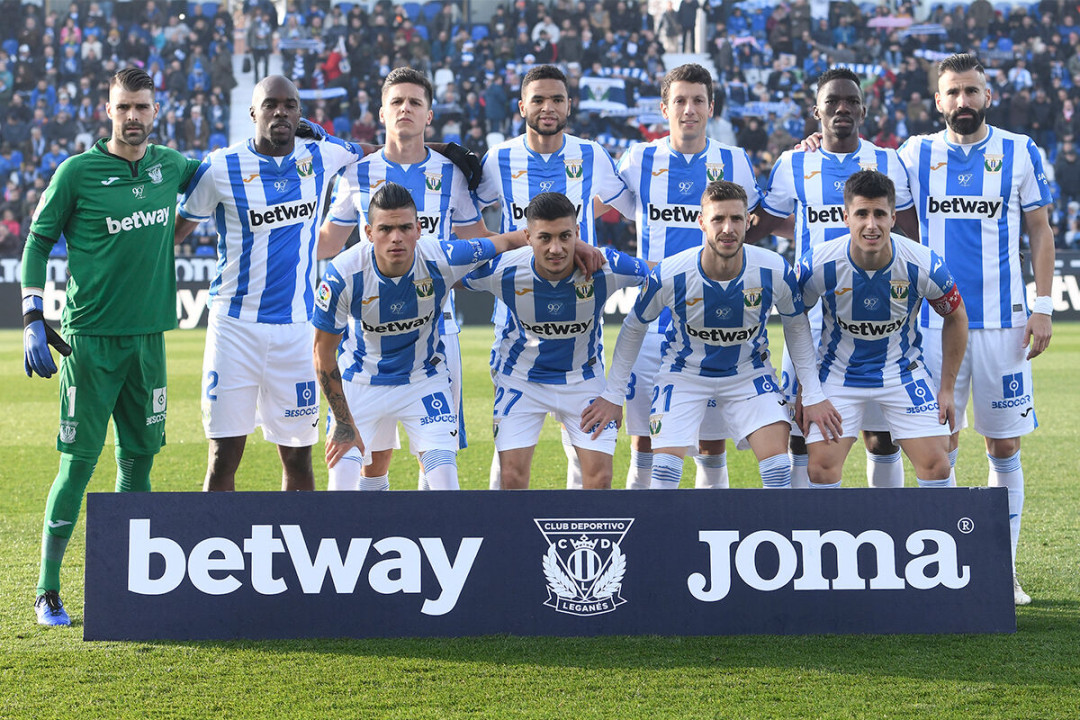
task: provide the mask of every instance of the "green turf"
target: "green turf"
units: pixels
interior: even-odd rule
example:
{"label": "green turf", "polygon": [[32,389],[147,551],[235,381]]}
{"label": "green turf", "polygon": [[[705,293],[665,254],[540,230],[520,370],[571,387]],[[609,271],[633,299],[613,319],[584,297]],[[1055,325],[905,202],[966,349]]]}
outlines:
{"label": "green turf", "polygon": [[[1035,603],[1018,611],[1018,634],[999,636],[914,636],[550,639],[501,637],[457,640],[303,641],[208,643],[82,643],[81,633],[84,536],[81,527],[74,534],[63,573],[64,597],[76,623],[71,629],[37,627],[32,610],[44,500],[56,469],[57,381],[27,380],[22,373],[20,334],[0,331],[0,380],[4,389],[0,429],[0,478],[5,494],[0,513],[0,718],[182,717],[563,718],[1075,718],[1080,716],[1080,590],[1076,407],[1080,398],[1074,364],[1080,362],[1080,325],[1058,324],[1051,352],[1036,362],[1040,430],[1023,442],[1028,504],[1017,566]],[[206,449],[199,419],[199,379],[203,333],[197,330],[170,333],[169,443],[154,466],[155,490],[196,490],[201,487]],[[491,393],[486,368],[489,329],[468,329],[463,335],[466,399],[471,445],[460,457],[462,487],[485,488],[492,447],[489,426]],[[278,488],[280,471],[274,450],[257,435],[252,438],[236,484],[246,490]],[[537,454],[533,487],[560,488],[565,465],[555,426],[548,425]],[[984,484],[986,461],[979,438],[965,432],[958,470],[961,485]],[[732,452],[729,463],[734,487],[759,487],[755,461],[749,454]],[[394,489],[415,488],[416,461],[401,452],[390,470]],[[90,490],[111,490],[115,468],[110,444],[103,454]],[[845,469],[845,485],[864,485],[862,451],[857,446]],[[627,449],[621,442],[614,466],[617,486],[626,474]],[[317,484],[325,488],[326,470],[316,463]]]}

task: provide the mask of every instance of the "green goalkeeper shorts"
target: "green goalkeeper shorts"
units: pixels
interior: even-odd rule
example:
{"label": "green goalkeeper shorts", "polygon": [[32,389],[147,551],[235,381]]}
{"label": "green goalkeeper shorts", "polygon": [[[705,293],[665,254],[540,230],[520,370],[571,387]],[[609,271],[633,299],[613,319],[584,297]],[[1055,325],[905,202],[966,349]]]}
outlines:
{"label": "green goalkeeper shorts", "polygon": [[130,336],[113,336],[71,335],[67,339],[72,349],[71,355],[62,359],[60,371],[60,418],[57,450],[85,458],[98,458],[104,445],[109,417],[113,417],[116,445],[131,455],[155,455],[164,443],[166,411],[166,358],[163,332]]}

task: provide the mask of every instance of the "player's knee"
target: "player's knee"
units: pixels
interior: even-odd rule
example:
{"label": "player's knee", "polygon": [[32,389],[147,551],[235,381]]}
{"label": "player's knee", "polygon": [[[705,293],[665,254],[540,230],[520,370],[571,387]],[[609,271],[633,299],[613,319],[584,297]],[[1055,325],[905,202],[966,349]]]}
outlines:
{"label": "player's knee", "polygon": [[886,432],[865,431],[863,434],[864,443],[867,451],[874,455],[892,455],[896,453],[899,448],[893,443],[890,433]]}
{"label": "player's knee", "polygon": [[632,449],[638,452],[645,452],[647,453],[652,451],[651,438],[647,436],[632,436],[630,437]]}
{"label": "player's knee", "polygon": [[1012,438],[986,438],[986,448],[989,455],[996,458],[1009,458],[1020,451],[1021,443],[1019,436]]}
{"label": "player's knee", "polygon": [[951,469],[947,454],[942,453],[934,456],[924,463],[922,468],[916,468],[917,478],[925,480],[939,480],[948,478],[950,474]]}
{"label": "player's knee", "polygon": [[832,484],[840,481],[842,476],[842,463],[838,464],[832,462],[826,458],[816,457],[812,453],[809,458],[808,469],[808,475],[810,482],[817,484]]}

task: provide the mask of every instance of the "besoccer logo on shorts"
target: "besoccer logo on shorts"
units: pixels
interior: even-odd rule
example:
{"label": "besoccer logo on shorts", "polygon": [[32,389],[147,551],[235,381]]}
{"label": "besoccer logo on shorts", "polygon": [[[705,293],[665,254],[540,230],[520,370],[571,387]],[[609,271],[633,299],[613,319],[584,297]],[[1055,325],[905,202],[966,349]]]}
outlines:
{"label": "besoccer logo on shorts", "polygon": [[547,584],[548,598],[543,604],[561,613],[583,616],[590,616],[611,612],[627,601],[621,597],[622,583],[627,567],[626,557],[620,546],[634,520],[626,518],[610,519],[557,519],[533,519],[549,546],[542,558],[542,567]]}
{"label": "besoccer logo on shorts", "polygon": [[314,380],[307,382],[300,382],[296,383],[297,407],[307,407],[317,405],[317,394]]}
{"label": "besoccer logo on shorts", "polygon": [[162,387],[163,388],[156,388],[153,392],[153,412],[158,413],[165,412],[167,401],[167,393],[166,388]]}

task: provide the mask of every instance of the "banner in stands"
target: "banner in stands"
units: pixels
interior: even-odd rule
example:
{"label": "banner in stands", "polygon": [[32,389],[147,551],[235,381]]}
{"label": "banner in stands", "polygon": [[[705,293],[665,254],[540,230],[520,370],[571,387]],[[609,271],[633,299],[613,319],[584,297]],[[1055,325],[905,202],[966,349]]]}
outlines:
{"label": "banner in stands", "polygon": [[[176,262],[178,286],[177,313],[180,328],[206,327],[209,285],[214,275],[217,260],[210,258],[178,258]],[[1055,275],[1051,294],[1057,320],[1080,320],[1080,252],[1058,250],[1055,263]],[[0,328],[21,328],[20,259],[0,259]],[[54,258],[49,261],[44,308],[46,320],[58,322],[63,308],[67,269],[66,260]],[[459,291],[456,295],[456,307],[459,318],[466,325],[490,324],[493,301],[486,293]],[[636,289],[624,289],[610,297],[605,308],[605,319],[609,322],[620,322],[633,305],[638,293]],[[1034,299],[1034,283],[1029,271],[1025,273],[1029,307]]]}
{"label": "banner in stands", "polygon": [[452,492],[316,493],[96,493],[88,495],[84,639],[103,640],[520,635],[586,636],[616,634],[698,635],[840,633],[970,633],[1015,631],[1006,491],[1000,487],[935,490],[757,490]]}

